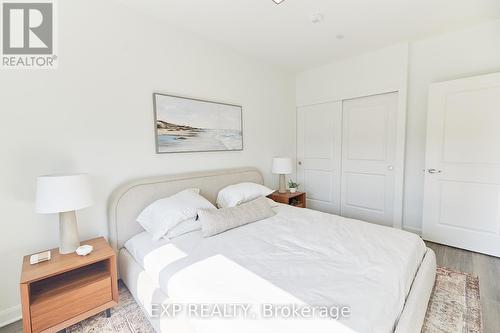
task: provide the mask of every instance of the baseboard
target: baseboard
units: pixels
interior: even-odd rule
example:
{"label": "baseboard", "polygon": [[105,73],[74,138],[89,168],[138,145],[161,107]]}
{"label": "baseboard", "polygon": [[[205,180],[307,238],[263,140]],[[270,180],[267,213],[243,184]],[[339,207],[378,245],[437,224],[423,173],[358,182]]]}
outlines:
{"label": "baseboard", "polygon": [[422,232],[421,228],[409,226],[403,226],[403,229],[410,232],[417,234],[420,236],[422,235]]}
{"label": "baseboard", "polygon": [[21,311],[21,305],[17,305],[0,311],[0,327],[2,327],[10,324],[21,319],[22,318]]}

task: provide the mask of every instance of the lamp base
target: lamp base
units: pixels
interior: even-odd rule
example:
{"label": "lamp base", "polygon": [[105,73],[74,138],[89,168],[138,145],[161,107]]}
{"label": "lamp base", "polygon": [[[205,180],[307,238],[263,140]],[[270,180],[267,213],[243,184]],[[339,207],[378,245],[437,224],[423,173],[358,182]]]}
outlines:
{"label": "lamp base", "polygon": [[279,188],[278,192],[282,194],[287,192],[286,190],[286,186],[285,182],[286,182],[285,178],[285,174],[280,174],[279,177]]}
{"label": "lamp base", "polygon": [[66,254],[73,253],[80,245],[76,216],[75,211],[65,212],[59,213],[59,241],[60,239],[59,252],[61,254]]}

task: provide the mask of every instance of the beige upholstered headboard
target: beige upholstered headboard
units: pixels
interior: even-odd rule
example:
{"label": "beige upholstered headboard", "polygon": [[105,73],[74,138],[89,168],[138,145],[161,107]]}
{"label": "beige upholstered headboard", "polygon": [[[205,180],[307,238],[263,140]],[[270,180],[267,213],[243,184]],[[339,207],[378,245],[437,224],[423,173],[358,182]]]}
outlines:
{"label": "beige upholstered headboard", "polygon": [[231,169],[170,175],[152,178],[147,178],[134,180],[122,185],[113,192],[110,198],[108,210],[109,242],[115,251],[121,249],[126,241],[135,235],[143,231],[142,227],[136,222],[136,218],[145,207],[156,200],[172,195],[186,188],[199,188],[202,195],[214,204],[219,190],[229,185],[244,182],[251,182],[263,184],[263,178],[261,173],[255,168],[243,168],[239,169]]}

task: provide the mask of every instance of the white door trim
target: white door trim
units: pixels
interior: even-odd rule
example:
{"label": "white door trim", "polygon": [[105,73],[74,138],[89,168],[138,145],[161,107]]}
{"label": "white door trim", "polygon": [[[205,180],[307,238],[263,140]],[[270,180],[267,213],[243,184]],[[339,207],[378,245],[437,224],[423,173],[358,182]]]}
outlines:
{"label": "white door trim", "polygon": [[[394,202],[393,225],[394,228],[402,229],[403,221],[404,179],[405,156],[406,144],[406,128],[407,94],[407,88],[405,83],[405,86],[397,89],[392,89],[381,91],[377,91],[370,94],[359,96],[350,96],[345,98],[328,101],[320,103],[315,103],[310,105],[316,105],[337,102],[342,102],[350,99],[362,97],[367,97],[381,94],[394,93],[398,93],[397,127],[396,149],[395,168]],[[296,106],[296,119],[298,116],[298,109],[307,105]],[[297,144],[296,146],[296,154],[297,152]]]}
{"label": "white door trim", "polygon": [[397,124],[396,151],[395,164],[394,207],[393,226],[402,230],[403,222],[404,192],[405,159],[406,141],[406,131],[407,89],[406,88],[398,90],[398,101]]}

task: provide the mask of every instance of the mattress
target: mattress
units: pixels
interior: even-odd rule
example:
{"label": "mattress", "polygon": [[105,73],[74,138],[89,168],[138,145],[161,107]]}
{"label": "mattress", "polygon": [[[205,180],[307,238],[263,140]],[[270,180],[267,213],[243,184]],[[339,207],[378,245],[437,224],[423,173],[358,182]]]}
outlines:
{"label": "mattress", "polygon": [[347,332],[393,332],[416,273],[426,252],[425,244],[418,236],[404,231],[310,210],[281,205],[275,208],[277,214],[270,218],[233,229],[209,238],[202,238],[199,231],[190,233],[170,241],[153,242],[147,233],[140,233],[125,243],[125,247],[150,277],[173,302],[203,304],[227,304],[231,303],[259,305],[266,304],[276,306],[293,304],[338,307],[348,307],[350,312],[348,317],[331,320],[314,321],[313,327],[311,320],[289,320],[282,316],[274,321],[248,320],[195,320],[191,323],[197,332],[224,331],[250,332],[257,330],[261,332],[294,331],[300,332],[305,330]]}

